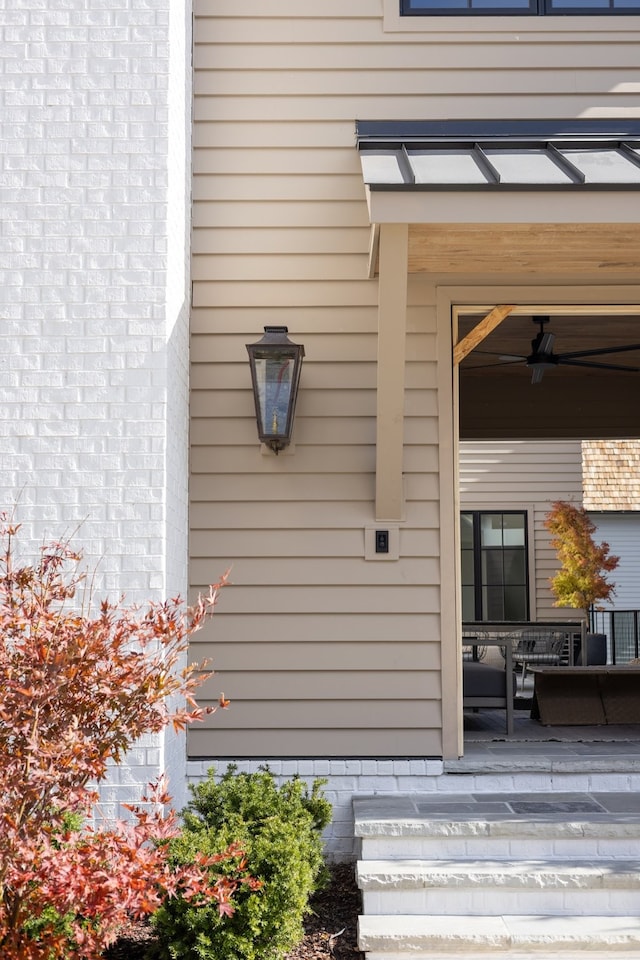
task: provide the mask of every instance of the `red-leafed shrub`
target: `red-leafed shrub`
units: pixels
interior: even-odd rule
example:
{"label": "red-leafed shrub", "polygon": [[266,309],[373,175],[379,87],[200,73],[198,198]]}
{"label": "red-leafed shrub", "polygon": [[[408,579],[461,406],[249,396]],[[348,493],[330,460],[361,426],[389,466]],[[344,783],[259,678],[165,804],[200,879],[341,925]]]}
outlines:
{"label": "red-leafed shrub", "polygon": [[194,903],[215,903],[221,915],[233,913],[234,894],[240,885],[254,886],[237,845],[179,868],[169,866],[168,841],[180,832],[175,813],[167,808],[169,797],[161,780],[131,809],[131,822],[70,829],[72,821],[90,822],[98,799],[94,786],[106,777],[108,763],[122,761],[127,751],[141,735],[160,731],[170,723],[179,731],[203,715],[193,696],[205,676],[197,666],[180,667],[188,640],[214,608],[224,578],[190,609],[177,600],[149,604],[142,610],[104,601],[95,614],[83,608],[76,596],[85,578],[79,568],[80,556],[65,542],[46,546],[33,566],[20,561],[15,547],[19,527],[2,518],[0,525],[0,956],[5,960],[91,960],[99,957],[125,922],[154,912],[162,901],[177,895]]}

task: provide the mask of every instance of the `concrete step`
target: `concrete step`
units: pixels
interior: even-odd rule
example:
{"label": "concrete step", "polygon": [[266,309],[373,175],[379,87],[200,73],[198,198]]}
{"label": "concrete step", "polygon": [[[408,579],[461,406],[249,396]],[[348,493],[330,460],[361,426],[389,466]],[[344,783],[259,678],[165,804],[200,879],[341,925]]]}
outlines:
{"label": "concrete step", "polygon": [[550,860],[581,859],[596,859],[601,856],[611,859],[624,859],[632,848],[639,852],[640,834],[639,830],[630,831],[626,825],[608,827],[598,825],[589,833],[563,831],[546,827],[538,831],[524,830],[518,836],[514,832],[500,836],[494,832],[485,834],[481,832],[431,836],[377,837],[362,839],[360,856],[362,860],[417,859],[478,859],[484,857],[495,859],[529,859],[534,852],[537,857]]}
{"label": "concrete step", "polygon": [[624,858],[636,851],[640,857],[640,798],[632,794],[559,794],[538,799],[530,794],[458,794],[436,795],[410,795],[391,797],[355,797],[354,802],[355,832],[361,843],[361,858],[381,860],[396,859],[529,859],[533,851],[537,859],[569,859]]}
{"label": "concrete step", "polygon": [[359,921],[359,947],[367,953],[367,960],[389,960],[409,956],[414,960],[436,960],[439,956],[450,960],[459,957],[469,960],[469,956],[523,959],[528,956],[540,960],[544,957],[567,960],[571,957],[584,959],[583,952],[588,951],[590,960],[620,956],[630,960],[640,958],[640,919],[636,916],[613,917],[605,916],[580,917],[519,916],[485,917],[451,916],[362,916]]}
{"label": "concrete step", "polygon": [[487,916],[533,914],[589,916],[603,912],[611,916],[624,916],[635,912],[640,898],[640,860],[556,861],[534,860],[418,860],[360,861],[357,868],[357,883],[362,892],[364,914],[369,915],[418,915],[425,914]]}
{"label": "concrete step", "polygon": [[626,960],[640,960],[640,920],[637,907],[640,897],[640,798],[632,793],[531,794],[453,794],[358,798],[354,801],[355,829],[363,850],[357,873],[364,900],[364,915],[360,917],[359,946],[369,960],[399,960],[406,955],[415,960],[582,960],[585,951],[591,960],[625,956]]}
{"label": "concrete step", "polygon": [[[564,951],[560,954],[552,948],[546,951],[538,950],[536,952],[515,950],[510,952],[506,951],[499,953],[465,949],[463,953],[445,952],[438,951],[434,952],[412,951],[410,955],[411,960],[487,960],[494,957],[498,960],[560,960],[585,960],[584,952]],[[626,960],[640,960],[640,950],[634,949],[626,949],[617,953],[613,953],[608,949],[604,951],[589,951],[588,960],[611,960],[611,956]],[[367,960],[400,960],[404,955],[399,952],[367,952]]]}

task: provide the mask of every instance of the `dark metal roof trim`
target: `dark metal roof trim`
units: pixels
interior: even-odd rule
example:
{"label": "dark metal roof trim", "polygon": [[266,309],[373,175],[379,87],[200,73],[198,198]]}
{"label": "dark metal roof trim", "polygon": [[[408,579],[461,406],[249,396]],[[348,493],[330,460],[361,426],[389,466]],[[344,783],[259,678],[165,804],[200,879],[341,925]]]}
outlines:
{"label": "dark metal roof trim", "polygon": [[365,182],[372,191],[427,190],[640,190],[640,120],[595,120],[563,121],[406,121],[357,121],[356,138],[361,157]]}
{"label": "dark metal roof trim", "polygon": [[640,118],[632,119],[611,118],[600,119],[548,120],[543,121],[527,120],[503,120],[385,121],[356,121],[356,136],[359,143],[367,139],[398,141],[398,140],[448,138],[465,140],[494,138],[503,139],[548,139],[581,137],[589,141],[596,137],[608,137],[612,139],[640,139]]}

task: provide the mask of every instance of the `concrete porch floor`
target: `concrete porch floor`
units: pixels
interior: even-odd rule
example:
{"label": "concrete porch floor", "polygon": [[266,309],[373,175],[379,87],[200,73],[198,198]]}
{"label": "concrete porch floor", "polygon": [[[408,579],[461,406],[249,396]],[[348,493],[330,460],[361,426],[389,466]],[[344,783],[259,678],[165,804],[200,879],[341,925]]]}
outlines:
{"label": "concrete porch floor", "polygon": [[462,759],[445,761],[444,766],[445,772],[502,772],[511,769],[514,773],[518,771],[556,772],[588,768],[592,770],[605,768],[612,772],[626,770],[630,772],[640,772],[640,739],[630,740],[617,739],[605,741],[590,740],[574,741],[553,740],[543,741],[488,741],[465,743],[465,753]]}
{"label": "concrete porch floor", "polygon": [[514,711],[514,733],[506,735],[504,710],[482,710],[476,713],[464,712],[464,757],[459,760],[445,762],[445,772],[481,772],[513,770],[548,771],[584,768],[586,763],[593,771],[594,766],[612,771],[625,769],[631,772],[640,771],[640,724],[579,726],[545,726],[529,717],[529,709]]}

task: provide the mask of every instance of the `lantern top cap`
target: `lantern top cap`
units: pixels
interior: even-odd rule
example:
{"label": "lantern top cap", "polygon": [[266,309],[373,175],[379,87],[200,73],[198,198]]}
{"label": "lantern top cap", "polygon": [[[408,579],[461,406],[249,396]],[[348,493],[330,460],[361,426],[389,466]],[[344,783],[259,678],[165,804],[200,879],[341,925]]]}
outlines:
{"label": "lantern top cap", "polygon": [[250,351],[257,348],[271,346],[289,347],[296,351],[302,358],[304,355],[304,346],[296,344],[288,338],[288,326],[264,326],[264,334],[260,341],[246,346]]}
{"label": "lantern top cap", "polygon": [[262,343],[288,343],[288,326],[264,326],[264,335],[262,339]]}

